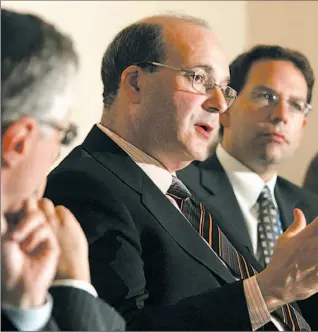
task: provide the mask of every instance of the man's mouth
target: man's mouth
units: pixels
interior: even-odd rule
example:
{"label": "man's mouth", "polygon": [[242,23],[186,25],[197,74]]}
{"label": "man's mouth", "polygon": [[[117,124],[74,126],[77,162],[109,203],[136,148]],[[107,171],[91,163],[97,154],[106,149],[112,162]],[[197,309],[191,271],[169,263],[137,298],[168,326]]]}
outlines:
{"label": "man's mouth", "polygon": [[208,124],[206,123],[198,123],[196,124],[195,125],[196,131],[202,135],[207,138],[209,138],[214,128]]}
{"label": "man's mouth", "polygon": [[273,141],[279,143],[288,143],[288,141],[285,135],[281,133],[275,132],[271,132],[273,133],[267,133],[264,135],[268,137]]}

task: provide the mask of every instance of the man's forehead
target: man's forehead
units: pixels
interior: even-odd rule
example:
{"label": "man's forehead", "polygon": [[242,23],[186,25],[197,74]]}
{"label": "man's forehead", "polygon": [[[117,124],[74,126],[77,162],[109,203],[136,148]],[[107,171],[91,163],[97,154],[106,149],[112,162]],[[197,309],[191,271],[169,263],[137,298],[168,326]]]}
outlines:
{"label": "man's forehead", "polygon": [[285,92],[284,90],[288,90],[291,94],[295,94],[298,96],[302,94],[303,89],[305,97],[307,93],[307,84],[305,79],[303,75],[300,70],[296,68],[292,62],[285,60],[273,60],[263,60],[255,62],[251,67],[247,76],[246,85],[249,85],[251,87],[265,86],[269,88],[281,90]]}
{"label": "man's forehead", "polygon": [[208,73],[218,76],[220,79],[224,80],[229,77],[229,64],[220,44],[212,31],[203,27],[191,24],[190,24],[189,29],[186,30],[181,27],[172,31],[166,30],[167,42],[167,57],[170,57],[177,61],[174,65],[181,65],[189,68],[200,67]]}

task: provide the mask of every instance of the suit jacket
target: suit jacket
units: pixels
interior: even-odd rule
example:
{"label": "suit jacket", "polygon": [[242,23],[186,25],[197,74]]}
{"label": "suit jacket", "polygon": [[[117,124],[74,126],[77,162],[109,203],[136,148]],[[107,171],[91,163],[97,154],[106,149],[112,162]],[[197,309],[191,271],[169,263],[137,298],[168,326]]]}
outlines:
{"label": "suit jacket", "polygon": [[308,190],[318,195],[318,153],[312,160],[309,166],[305,175],[305,177],[303,187]]}
{"label": "suit jacket", "polygon": [[[50,289],[50,292],[53,298],[53,307],[51,319],[42,330],[45,331],[125,331],[125,322],[115,310],[99,298],[96,298],[87,292],[78,288],[65,286],[55,286]],[[1,326],[3,331],[18,330],[2,311],[2,322]]]}
{"label": "suit jacket", "polygon": [[[224,265],[191,225],[132,159],[116,144],[94,125],[82,145],[76,147],[48,177],[48,184],[45,196],[51,198],[55,204],[63,204],[73,212],[80,222],[88,239],[92,283],[100,296],[117,309],[125,318],[129,330],[251,330],[251,326],[242,281],[236,281]],[[238,249],[252,260],[255,260],[247,249],[243,246]]]}
{"label": "suit jacket", "polygon": [[[252,245],[244,218],[230,182],[216,155],[214,155],[204,162],[194,162],[186,168],[178,172],[178,176],[201,200],[207,206],[218,212],[218,224],[227,230],[227,235],[231,242],[245,246],[251,253],[253,252]],[[275,188],[275,196],[279,209],[282,225],[285,230],[293,223],[293,208],[301,208],[304,213],[308,222],[312,221],[318,214],[318,197],[282,178],[278,176]],[[305,301],[299,301],[298,303],[304,316],[312,328],[318,330],[318,294]]]}

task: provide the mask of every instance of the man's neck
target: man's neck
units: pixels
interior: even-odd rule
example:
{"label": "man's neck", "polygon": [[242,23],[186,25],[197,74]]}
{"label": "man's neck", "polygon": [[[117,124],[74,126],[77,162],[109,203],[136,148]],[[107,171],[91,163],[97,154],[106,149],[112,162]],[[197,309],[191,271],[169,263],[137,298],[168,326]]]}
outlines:
{"label": "man's neck", "polygon": [[111,123],[106,121],[102,121],[101,125],[117,135],[123,140],[129,143],[141,151],[157,161],[162,167],[166,169],[173,174],[177,171],[184,168],[189,165],[192,161],[181,161],[178,157],[177,153],[170,154],[163,151],[158,151],[154,150],[154,144],[145,145],[146,140],[142,139],[140,140],[136,139],[139,135],[131,135],[131,133],[126,133],[122,131],[117,127],[112,125]]}
{"label": "man's neck", "polygon": [[265,183],[269,181],[277,174],[277,167],[271,164],[263,164],[258,160],[248,160],[244,158],[242,158],[237,154],[230,149],[225,146],[221,143],[220,143],[225,151],[230,155],[241,163],[246,167],[263,179]]}

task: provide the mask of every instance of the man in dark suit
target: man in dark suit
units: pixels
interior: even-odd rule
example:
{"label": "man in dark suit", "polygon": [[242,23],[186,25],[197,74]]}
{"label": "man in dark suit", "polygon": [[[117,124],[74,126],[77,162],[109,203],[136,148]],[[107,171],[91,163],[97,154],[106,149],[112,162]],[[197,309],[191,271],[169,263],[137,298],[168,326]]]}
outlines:
{"label": "man in dark suit", "polygon": [[55,207],[52,202],[46,199],[39,200],[43,193],[46,180],[46,172],[58,154],[62,144],[70,143],[75,136],[75,127],[68,122],[69,93],[77,71],[77,57],[70,39],[36,16],[17,13],[7,10],[1,10],[1,137],[2,141],[1,196],[1,330],[19,330],[26,331],[49,330],[124,330],[125,322],[114,309],[97,297],[96,291],[90,282],[88,255],[88,244],[80,225],[70,211],[63,207]]}
{"label": "man in dark suit", "polygon": [[[202,160],[208,157],[213,129],[217,127],[220,113],[224,113],[234,100],[236,92],[228,86],[229,68],[218,42],[206,23],[192,17],[154,16],[138,22],[122,30],[110,44],[103,57],[102,76],[104,87],[104,111],[101,122],[94,126],[82,144],[74,149],[49,176],[46,197],[71,209],[80,222],[88,238],[92,283],[100,295],[123,314],[129,330],[256,330],[272,320],[270,313],[284,303],[293,301],[296,296],[304,295],[303,283],[311,287],[310,280],[294,281],[299,293],[288,294],[284,291],[277,296],[271,293],[269,284],[275,286],[285,281],[287,271],[292,271],[293,267],[281,266],[279,257],[287,255],[295,239],[287,239],[275,253],[276,261],[257,277],[252,275],[251,267],[246,265],[250,277],[242,281],[227,263],[223,253],[211,248],[212,241],[202,239],[197,224],[198,201],[182,188],[177,194],[182,185],[174,175],[176,171],[186,166],[195,159]],[[288,233],[296,232],[303,223],[301,212],[297,211],[295,224]],[[189,203],[195,204],[193,218],[182,208]],[[243,245],[233,250],[239,250],[257,265],[255,260]],[[308,236],[308,245],[313,241],[309,235],[318,226],[316,221],[313,228],[304,231]],[[280,281],[276,280],[276,270],[281,268]],[[222,236],[222,244],[227,244],[226,239]],[[239,255],[240,262],[245,261],[244,257]]]}
{"label": "man in dark suit", "polygon": [[316,155],[312,160],[309,166],[305,175],[305,177],[303,187],[304,188],[318,195],[318,154],[316,154]]}
{"label": "man in dark suit", "polygon": [[[278,166],[296,151],[300,143],[302,134],[306,124],[311,101],[314,77],[311,67],[305,56],[297,52],[277,46],[258,46],[237,57],[230,66],[231,84],[238,92],[238,97],[229,111],[221,115],[221,144],[216,148],[216,153],[204,162],[195,162],[187,168],[179,172],[179,176],[208,206],[218,211],[220,224],[228,229],[232,240],[243,245],[266,267],[275,243],[275,234],[271,231],[281,226],[281,233],[290,227],[293,221],[293,211],[296,207],[301,209],[309,222],[318,215],[318,197],[277,175]],[[264,186],[268,188],[273,199],[275,220],[266,226],[266,234],[262,234],[261,223],[262,204],[260,200]],[[318,299],[316,295],[305,301],[299,302],[302,312],[313,329],[318,329]],[[262,243],[268,236],[272,247],[269,249]]]}

